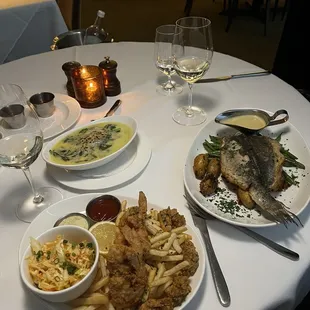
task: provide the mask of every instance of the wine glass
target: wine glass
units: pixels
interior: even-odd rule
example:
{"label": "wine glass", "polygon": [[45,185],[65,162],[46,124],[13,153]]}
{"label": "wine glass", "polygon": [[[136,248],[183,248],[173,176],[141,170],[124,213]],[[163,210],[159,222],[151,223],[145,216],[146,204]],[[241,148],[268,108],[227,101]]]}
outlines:
{"label": "wine glass", "polygon": [[21,197],[21,200],[16,210],[16,215],[21,221],[30,222],[43,210],[47,207],[63,198],[62,194],[55,188],[47,187],[36,189],[33,182],[29,167],[38,157],[43,147],[43,134],[40,127],[40,122],[38,117],[32,106],[27,104],[27,100],[23,91],[18,85],[10,84],[0,85],[0,117],[3,117],[0,120],[0,166],[12,168],[21,169],[25,175],[31,188],[32,192],[28,197]]}
{"label": "wine glass", "polygon": [[158,69],[168,77],[168,80],[163,84],[157,87],[157,92],[164,95],[171,95],[178,94],[182,92],[182,86],[178,85],[171,79],[171,75],[175,74],[175,70],[173,66],[172,49],[172,44],[174,36],[175,30],[175,25],[163,25],[156,28],[154,52],[155,64]]}
{"label": "wine glass", "polygon": [[178,75],[187,82],[189,87],[188,106],[179,108],[173,115],[173,119],[179,124],[188,126],[202,124],[206,119],[206,114],[204,110],[196,106],[192,106],[192,100],[193,84],[201,78],[209,68],[211,64],[213,53],[213,46],[211,28],[211,21],[202,17],[184,17],[176,21],[175,32],[173,43],[173,47],[174,67]]}

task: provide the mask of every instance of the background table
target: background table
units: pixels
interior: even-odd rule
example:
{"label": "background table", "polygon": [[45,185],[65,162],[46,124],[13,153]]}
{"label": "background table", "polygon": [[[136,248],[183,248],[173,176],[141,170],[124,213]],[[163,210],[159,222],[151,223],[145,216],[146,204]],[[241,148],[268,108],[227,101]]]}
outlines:
{"label": "background table", "polygon": [[55,0],[1,0],[0,7],[0,64],[21,58],[27,56],[49,51],[53,41],[54,37],[68,30],[57,4]]}
{"label": "background table", "polygon": [[[164,79],[157,71],[153,62],[153,43],[113,43],[92,46],[78,47],[66,49],[30,57],[0,66],[0,83],[16,83],[27,89],[65,93],[66,78],[60,67],[63,63],[70,60],[76,60],[83,64],[99,64],[107,55],[119,63],[117,74],[121,82],[123,93],[117,97],[109,98],[104,106],[91,110],[83,110],[79,125],[104,115],[118,97],[124,101],[117,114],[130,115],[137,119],[139,128],[147,134],[153,148],[153,156],[144,173],[122,187],[110,189],[109,193],[133,197],[138,197],[139,190],[143,190],[150,202],[163,206],[177,207],[191,223],[191,219],[183,198],[183,169],[188,150],[196,134],[207,123],[194,127],[186,127],[178,125],[172,120],[171,115],[176,108],[187,103],[187,88],[185,84],[183,93],[174,97],[165,97],[156,93],[155,89],[158,82]],[[290,225],[288,229],[282,226],[255,230],[260,233],[300,253],[300,260],[295,262],[282,257],[226,224],[219,221],[210,221],[210,234],[220,263],[229,287],[232,299],[230,310],[249,309],[253,310],[292,309],[308,292],[310,280],[310,224],[309,219],[310,207],[301,214],[300,218],[304,225],[303,229]],[[254,107],[274,111],[280,108],[287,109],[290,114],[290,120],[301,132],[309,145],[310,140],[308,125],[310,105],[297,91],[274,76],[266,76],[215,83],[194,85],[194,103],[204,107],[208,113],[208,122],[212,121],[218,113],[229,108],[242,107]],[[40,302],[23,289],[19,278],[18,261],[18,253],[19,243],[28,225],[19,221],[15,216],[16,200],[29,190],[29,186],[21,171],[2,168],[0,175],[0,239],[2,247],[0,258],[0,291],[1,309],[44,309]],[[207,76],[211,77],[252,71],[259,68],[245,62],[223,54],[215,53],[213,63]],[[207,309],[218,310],[222,309],[217,298],[208,264],[206,274],[199,292],[186,309]],[[65,188],[52,179],[46,172],[44,160],[40,157],[31,167],[35,182],[41,186],[50,185],[60,188],[66,198],[83,192]]]}

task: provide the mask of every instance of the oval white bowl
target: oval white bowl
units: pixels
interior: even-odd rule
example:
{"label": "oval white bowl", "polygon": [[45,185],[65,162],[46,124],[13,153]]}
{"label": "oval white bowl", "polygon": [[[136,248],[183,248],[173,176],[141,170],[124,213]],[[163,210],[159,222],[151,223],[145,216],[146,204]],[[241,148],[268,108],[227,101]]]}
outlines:
{"label": "oval white bowl", "polygon": [[55,240],[58,235],[63,235],[65,239],[69,240],[71,242],[79,243],[84,240],[93,243],[96,254],[94,263],[89,272],[83,279],[69,288],[60,291],[50,292],[38,289],[34,284],[30,274],[29,273],[28,262],[26,258],[31,255],[31,249],[29,245],[26,250],[20,264],[20,272],[22,280],[29,290],[30,289],[36,295],[45,300],[52,302],[67,302],[75,299],[83,294],[91,285],[96,275],[97,271],[99,256],[99,246],[94,236],[86,229],[75,226],[68,225],[66,226],[59,226],[48,230],[39,236],[32,236],[42,243]]}
{"label": "oval white bowl", "polygon": [[[106,164],[113,160],[118,156],[126,149],[136,136],[137,132],[137,124],[136,120],[130,117],[117,115],[118,116],[113,116],[104,118],[75,128],[59,136],[46,144],[42,152],[42,156],[45,161],[50,165],[69,170],[84,170],[96,168]],[[69,165],[59,164],[52,161],[49,151],[56,144],[61,140],[72,133],[84,128],[97,124],[106,123],[110,122],[118,122],[124,124],[128,126],[132,129],[133,133],[131,138],[122,148],[115,152],[105,157],[88,163]]]}

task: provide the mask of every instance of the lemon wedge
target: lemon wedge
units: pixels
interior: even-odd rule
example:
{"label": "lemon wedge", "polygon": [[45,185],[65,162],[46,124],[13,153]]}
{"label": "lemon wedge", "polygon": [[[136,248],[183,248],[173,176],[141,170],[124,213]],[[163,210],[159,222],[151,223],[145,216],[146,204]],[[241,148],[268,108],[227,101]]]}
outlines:
{"label": "lemon wedge", "polygon": [[115,223],[106,221],[102,221],[97,223],[90,228],[89,231],[93,234],[97,241],[99,246],[99,250],[100,254],[105,255],[107,255],[109,250],[111,246],[114,242],[116,234],[116,228]]}

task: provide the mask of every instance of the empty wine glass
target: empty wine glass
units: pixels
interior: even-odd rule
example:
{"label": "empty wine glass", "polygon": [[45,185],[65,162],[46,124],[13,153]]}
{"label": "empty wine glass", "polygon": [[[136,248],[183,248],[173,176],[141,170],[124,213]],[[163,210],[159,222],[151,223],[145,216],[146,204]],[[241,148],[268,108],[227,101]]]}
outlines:
{"label": "empty wine glass", "polygon": [[43,134],[41,130],[39,118],[33,108],[27,104],[27,100],[23,91],[18,85],[10,84],[0,85],[0,117],[2,118],[0,121],[0,166],[12,168],[21,169],[25,175],[33,192],[27,197],[20,197],[21,201],[18,206],[16,212],[17,217],[22,221],[26,222],[30,222],[43,210],[47,207],[63,198],[62,194],[55,188],[47,187],[36,189],[33,182],[29,167],[38,157],[43,147]]}
{"label": "empty wine glass", "polygon": [[173,46],[174,68],[179,76],[188,83],[189,89],[188,106],[179,108],[173,115],[173,119],[178,123],[182,125],[197,125],[203,123],[206,119],[206,114],[204,110],[196,106],[192,106],[192,94],[193,84],[197,81],[202,78],[209,68],[211,64],[213,53],[213,45],[211,29],[211,21],[202,17],[186,17],[177,20],[173,42]]}
{"label": "empty wine glass", "polygon": [[157,87],[157,92],[164,95],[169,95],[178,94],[182,92],[182,86],[178,85],[172,80],[171,75],[175,74],[175,70],[173,65],[172,50],[172,44],[174,36],[175,30],[175,25],[163,25],[156,28],[155,44],[154,51],[155,64],[158,69],[168,77],[168,80],[163,84]]}

